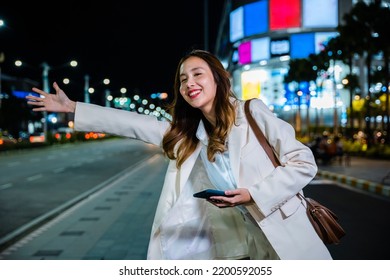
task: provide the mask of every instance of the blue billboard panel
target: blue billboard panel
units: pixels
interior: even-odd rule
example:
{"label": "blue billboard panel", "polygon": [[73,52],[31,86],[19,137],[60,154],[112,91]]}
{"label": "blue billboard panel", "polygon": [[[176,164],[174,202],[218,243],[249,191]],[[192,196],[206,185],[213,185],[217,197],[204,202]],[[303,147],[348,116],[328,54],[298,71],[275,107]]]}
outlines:
{"label": "blue billboard panel", "polygon": [[268,1],[259,1],[257,2],[251,3],[244,6],[244,32],[245,36],[250,36],[254,35],[268,32]]}
{"label": "blue billboard panel", "polygon": [[290,57],[293,59],[307,58],[310,54],[314,54],[315,52],[315,38],[314,33],[303,33],[301,34],[292,34],[290,37]]}
{"label": "blue billboard panel", "polygon": [[20,98],[24,99],[29,95],[33,95],[38,97],[40,95],[34,92],[20,91],[13,90],[12,93],[12,95],[18,98]]}

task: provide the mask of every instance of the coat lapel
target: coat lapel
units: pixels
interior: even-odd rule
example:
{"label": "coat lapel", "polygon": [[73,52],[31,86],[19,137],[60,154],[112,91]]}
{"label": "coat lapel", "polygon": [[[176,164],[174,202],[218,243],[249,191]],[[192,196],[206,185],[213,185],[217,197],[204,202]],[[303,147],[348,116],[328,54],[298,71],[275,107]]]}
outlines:
{"label": "coat lapel", "polygon": [[195,150],[190,156],[182,165],[179,172],[180,176],[179,175],[180,181],[180,192],[181,192],[185,184],[186,183],[193,168],[196,160],[200,152],[201,148],[201,144],[199,143],[196,148]]}
{"label": "coat lapel", "polygon": [[228,145],[229,157],[234,177],[239,187],[239,175],[240,163],[241,151],[242,147],[246,144],[248,127],[242,108],[241,104],[238,106],[236,122],[237,125],[233,125],[233,126],[228,138]]}

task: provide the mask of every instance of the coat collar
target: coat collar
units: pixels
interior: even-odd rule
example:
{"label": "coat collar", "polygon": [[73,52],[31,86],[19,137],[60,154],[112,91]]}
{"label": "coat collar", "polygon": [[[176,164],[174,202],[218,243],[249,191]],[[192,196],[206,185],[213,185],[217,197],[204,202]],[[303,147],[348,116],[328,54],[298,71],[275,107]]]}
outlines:
{"label": "coat collar", "polygon": [[236,104],[236,124],[232,128],[229,134],[228,139],[228,146],[229,156],[230,162],[234,177],[239,187],[239,171],[241,152],[242,148],[246,143],[248,126],[246,120],[243,108],[243,104],[240,100]]}
{"label": "coat collar", "polygon": [[[236,122],[233,126],[229,134],[228,139],[228,149],[231,167],[233,171],[233,175],[238,185],[239,183],[239,171],[241,152],[242,148],[246,143],[248,128],[243,106],[244,102],[240,101],[235,102],[236,108]],[[195,150],[191,155],[182,165],[180,169],[180,190],[182,190],[189,177],[190,174],[194,166],[195,162],[198,157],[203,143],[208,143],[207,134],[205,130],[204,125],[202,121],[200,121],[197,132],[197,136],[200,141],[197,146]]]}

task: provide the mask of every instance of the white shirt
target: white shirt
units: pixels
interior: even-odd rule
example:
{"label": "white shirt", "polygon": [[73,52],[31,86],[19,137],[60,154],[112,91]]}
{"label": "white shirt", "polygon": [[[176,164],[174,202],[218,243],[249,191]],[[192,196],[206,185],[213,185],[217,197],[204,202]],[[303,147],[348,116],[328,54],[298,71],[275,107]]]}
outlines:
{"label": "white shirt", "polygon": [[[219,153],[215,154],[215,162],[210,162],[207,156],[208,136],[203,123],[201,120],[196,135],[199,140],[203,144],[200,152],[201,158],[206,170],[208,176],[211,182],[216,189],[225,191],[226,190],[232,190],[238,188],[231,168],[229,157],[228,149],[221,154]],[[249,213],[244,206],[236,206],[243,214]]]}

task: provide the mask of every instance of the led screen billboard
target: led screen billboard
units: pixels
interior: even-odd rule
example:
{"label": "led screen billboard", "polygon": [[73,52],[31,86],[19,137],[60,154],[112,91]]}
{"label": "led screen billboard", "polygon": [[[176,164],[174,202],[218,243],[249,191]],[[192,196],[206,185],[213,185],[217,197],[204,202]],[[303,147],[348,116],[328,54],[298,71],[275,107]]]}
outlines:
{"label": "led screen billboard", "polygon": [[244,13],[244,9],[243,7],[239,7],[230,13],[230,42],[234,42],[243,38],[244,36],[244,24],[243,19]]}
{"label": "led screen billboard", "polygon": [[270,9],[269,14],[270,12],[270,29],[271,31],[283,29],[293,28],[297,28],[301,26],[301,5],[300,0],[269,0]]}
{"label": "led screen billboard", "polygon": [[290,55],[292,59],[307,58],[311,54],[317,54],[322,51],[331,38],[338,36],[338,32],[319,32],[315,33],[308,33],[292,34],[290,37],[291,50]]}
{"label": "led screen billboard", "polygon": [[251,43],[251,61],[254,62],[260,61],[262,60],[266,60],[270,59],[270,38],[268,37],[264,37],[266,38],[261,38],[252,40]]}
{"label": "led screen billboard", "polygon": [[322,28],[327,27],[334,28],[338,26],[338,0],[302,0],[303,10],[303,27],[308,28]]}
{"label": "led screen billboard", "polygon": [[259,1],[248,4],[244,6],[244,35],[245,37],[263,33],[268,32],[268,1]]}
{"label": "led screen billboard", "polygon": [[270,42],[270,51],[271,57],[278,57],[291,54],[290,53],[290,43],[289,38],[279,38],[275,39],[272,39]]}
{"label": "led screen billboard", "polygon": [[301,33],[299,34],[292,34],[290,37],[290,42],[291,46],[290,53],[290,57],[293,59],[307,58],[309,55],[315,53],[315,46],[314,33]]}
{"label": "led screen billboard", "polygon": [[251,63],[251,43],[250,41],[242,43],[238,48],[239,59],[239,63],[241,64],[247,64]]}

